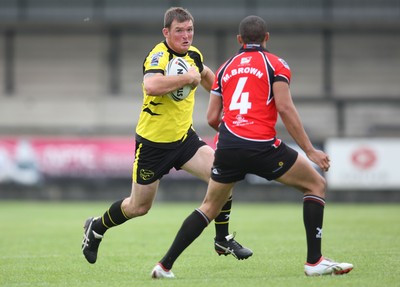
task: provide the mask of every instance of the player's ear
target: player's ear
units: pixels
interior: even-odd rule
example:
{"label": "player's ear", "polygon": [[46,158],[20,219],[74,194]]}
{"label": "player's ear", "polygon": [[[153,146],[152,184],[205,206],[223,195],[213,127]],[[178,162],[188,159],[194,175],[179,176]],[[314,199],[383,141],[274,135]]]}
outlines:
{"label": "player's ear", "polygon": [[267,42],[269,40],[270,36],[269,32],[266,32],[264,39],[264,42]]}
{"label": "player's ear", "polygon": [[167,28],[163,28],[162,31],[164,37],[167,38],[169,33],[169,29]]}
{"label": "player's ear", "polygon": [[244,44],[242,39],[241,35],[237,35],[237,40],[240,45]]}
{"label": "player's ear", "polygon": [[262,41],[262,45],[265,49],[266,48],[266,44],[270,37],[269,32],[266,32],[263,42]]}

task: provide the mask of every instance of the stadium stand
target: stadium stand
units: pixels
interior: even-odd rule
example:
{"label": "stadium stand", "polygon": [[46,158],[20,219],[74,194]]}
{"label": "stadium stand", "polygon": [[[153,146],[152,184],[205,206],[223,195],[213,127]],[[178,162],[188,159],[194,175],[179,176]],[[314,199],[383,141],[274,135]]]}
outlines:
{"label": "stadium stand", "polygon": [[[0,0],[0,126],[0,134],[105,134],[132,135],[141,103],[141,69],[143,58],[156,40],[161,40],[162,16],[167,7],[181,5],[191,10],[196,20],[195,44],[203,51],[207,64],[214,69],[238,48],[234,37],[239,19],[249,14],[258,14],[269,22],[271,33],[270,50],[284,58],[293,70],[292,93],[306,127],[313,139],[321,142],[328,137],[400,136],[400,0],[364,1],[327,0],[287,1],[257,0],[190,1],[68,0]],[[199,92],[194,122],[202,134],[213,133],[207,126],[204,113],[208,102],[208,94]]]}

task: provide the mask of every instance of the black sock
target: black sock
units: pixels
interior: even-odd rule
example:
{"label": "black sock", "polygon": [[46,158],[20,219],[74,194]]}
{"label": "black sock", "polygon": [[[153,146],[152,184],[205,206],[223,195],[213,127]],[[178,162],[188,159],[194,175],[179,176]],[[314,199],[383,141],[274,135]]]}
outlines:
{"label": "black sock", "polygon": [[210,221],[200,210],[196,209],[185,219],[172,244],[170,248],[166,254],[160,262],[167,270],[171,269],[175,261],[184,250],[198,237],[207,226]]}
{"label": "black sock", "polygon": [[325,200],[317,196],[310,195],[306,195],[303,199],[303,219],[306,233],[307,243],[307,262],[311,264],[315,263],[319,260],[322,255],[321,249],[322,231],[323,220]]}
{"label": "black sock", "polygon": [[226,236],[229,235],[229,222],[232,203],[232,195],[225,204],[221,210],[220,214],[215,218],[214,222],[215,224],[216,236],[215,240],[218,241],[224,241]]}
{"label": "black sock", "polygon": [[110,228],[124,223],[125,222],[130,219],[123,213],[122,206],[123,199],[115,202],[111,205],[109,209],[105,212],[101,218],[94,223],[92,227],[95,232],[102,235]]}

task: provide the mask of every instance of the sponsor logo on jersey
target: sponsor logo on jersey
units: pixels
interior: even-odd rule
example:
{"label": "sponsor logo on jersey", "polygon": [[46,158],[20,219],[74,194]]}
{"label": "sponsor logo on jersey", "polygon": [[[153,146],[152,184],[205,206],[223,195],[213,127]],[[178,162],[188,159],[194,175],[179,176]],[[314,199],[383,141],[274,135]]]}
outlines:
{"label": "sponsor logo on jersey", "polygon": [[241,64],[244,65],[245,64],[249,64],[252,58],[251,56],[249,57],[245,57],[241,58]]}
{"label": "sponsor logo on jersey", "polygon": [[163,56],[164,52],[156,52],[158,53],[154,53],[151,57],[151,61],[150,65],[153,66],[158,66],[159,62],[159,59]]}
{"label": "sponsor logo on jersey", "polygon": [[254,121],[250,121],[246,119],[243,115],[239,114],[237,115],[236,116],[236,120],[235,120],[231,123],[236,126],[244,126],[254,124]]}
{"label": "sponsor logo on jersey", "polygon": [[261,44],[249,43],[250,44],[245,44],[244,47],[245,49],[249,49],[260,48],[261,46]]}
{"label": "sponsor logo on jersey", "polygon": [[290,68],[286,61],[280,58],[279,57],[279,61],[284,65],[284,67],[290,70]]}

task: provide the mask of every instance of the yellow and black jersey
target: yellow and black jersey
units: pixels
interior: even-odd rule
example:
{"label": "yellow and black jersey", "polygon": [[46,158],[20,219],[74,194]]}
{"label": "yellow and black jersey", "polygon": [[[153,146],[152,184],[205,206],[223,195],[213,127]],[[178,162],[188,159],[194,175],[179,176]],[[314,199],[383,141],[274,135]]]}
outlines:
{"label": "yellow and black jersey", "polygon": [[[194,96],[196,88],[191,91],[188,97],[181,101],[174,101],[168,95],[158,96],[150,96],[146,94],[143,86],[143,103],[136,131],[136,135],[139,140],[144,140],[152,144],[162,147],[171,147],[184,139],[186,134],[192,125],[192,117],[195,100]],[[175,57],[181,57],[185,59],[189,65],[196,67],[200,73],[203,71],[203,57],[200,51],[196,48],[191,46],[186,54],[179,54],[171,50],[165,41],[156,45],[150,52],[145,59],[143,65],[143,74],[154,73],[160,73],[165,74],[166,67],[170,60]]]}

